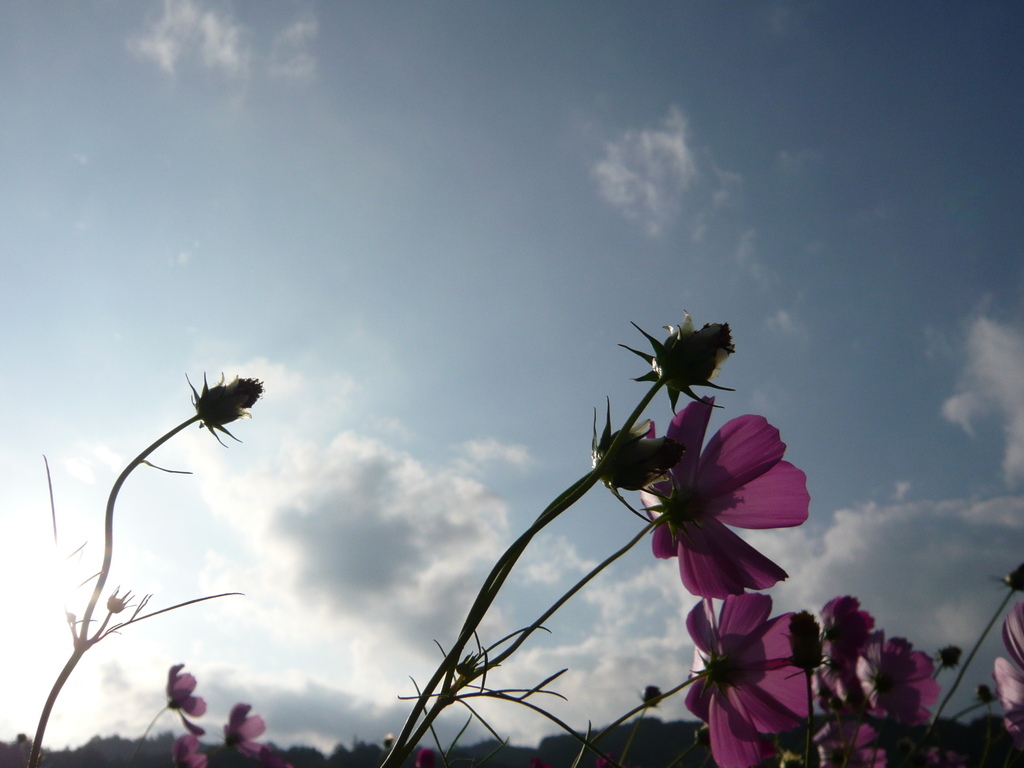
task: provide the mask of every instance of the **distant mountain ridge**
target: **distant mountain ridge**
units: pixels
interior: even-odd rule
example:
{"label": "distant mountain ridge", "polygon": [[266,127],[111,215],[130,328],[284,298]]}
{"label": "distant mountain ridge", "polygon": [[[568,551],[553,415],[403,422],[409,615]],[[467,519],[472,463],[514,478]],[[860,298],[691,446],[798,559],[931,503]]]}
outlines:
{"label": "distant mountain ridge", "polygon": [[[579,742],[567,734],[544,738],[537,747],[503,746],[492,740],[455,750],[448,761],[456,768],[466,768],[491,756],[487,763],[492,768],[528,768],[530,759],[535,757],[555,768],[571,768],[579,751]],[[641,722],[625,762],[632,768],[666,768],[693,744],[701,723],[688,721],[664,722],[652,716]],[[1002,766],[1010,746],[1000,718],[978,719],[967,725],[941,720],[935,732],[942,747],[967,756],[969,766],[976,766],[984,748],[986,728],[991,726],[994,742],[987,759],[988,766]],[[138,742],[116,736],[101,738],[97,736],[79,748],[46,753],[42,768],[127,768]],[[281,757],[296,768],[379,768],[384,750],[378,745],[356,741],[350,749],[339,743],[329,756],[311,747],[294,747],[277,751]],[[171,764],[171,746],[176,735],[166,731],[145,741],[131,768],[168,768]],[[887,723],[882,729],[882,746],[888,750],[890,768],[903,762],[897,744],[901,739],[919,737],[924,728]],[[258,762],[228,749],[210,755],[210,768],[257,768]],[[0,768],[24,768],[27,752],[25,742],[8,744],[0,742]],[[631,722],[612,731],[600,744],[608,754],[618,756],[626,745],[633,727]],[[681,768],[713,767],[704,747],[695,747],[677,766]],[[802,750],[802,731],[798,729],[782,736],[781,741],[784,748],[797,752]],[[584,756],[580,768],[593,768],[594,757]],[[412,756],[405,767],[410,768],[415,760]],[[443,761],[437,760],[437,768],[443,768]]]}

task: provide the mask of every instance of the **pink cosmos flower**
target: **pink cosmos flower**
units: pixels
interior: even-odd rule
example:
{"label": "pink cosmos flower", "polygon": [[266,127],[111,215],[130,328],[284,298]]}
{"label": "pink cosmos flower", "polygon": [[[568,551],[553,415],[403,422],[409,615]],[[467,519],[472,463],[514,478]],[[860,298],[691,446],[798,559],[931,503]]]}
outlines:
{"label": "pink cosmos flower", "polygon": [[863,652],[857,663],[857,674],[870,707],[877,712],[884,712],[900,722],[912,725],[922,724],[929,719],[928,707],[935,703],[940,693],[940,685],[932,677],[934,665],[930,657],[921,651],[912,651],[912,646],[906,639],[897,637],[885,641],[885,632],[880,630],[870,635]]}
{"label": "pink cosmos flower", "polygon": [[818,695],[824,709],[830,709],[833,697],[849,707],[857,707],[864,701],[864,694],[856,672],[857,660],[875,623],[874,619],[868,612],[860,610],[859,599],[849,596],[841,596],[833,599],[824,606],[821,612],[823,631],[823,652],[828,658],[828,665],[817,671],[815,679],[818,690]]}
{"label": "pink cosmos flower", "polygon": [[887,759],[884,749],[876,748],[872,743],[877,738],[877,733],[870,725],[863,723],[855,730],[855,722],[844,721],[841,727],[832,719],[813,738],[817,745],[822,768],[885,768]]}
{"label": "pink cosmos flower", "polygon": [[996,659],[993,674],[996,684],[996,694],[1005,711],[1004,722],[1007,731],[1011,736],[1015,748],[1019,750],[1024,749],[1024,671],[1024,605],[1024,601],[1016,603],[1005,619],[1002,634],[1004,645],[1013,662],[1001,657]]}
{"label": "pink cosmos flower", "polygon": [[434,750],[427,748],[423,748],[418,751],[415,763],[415,768],[434,768],[435,762],[435,755]]}
{"label": "pink cosmos flower", "polygon": [[208,760],[206,755],[199,752],[200,742],[194,734],[186,734],[174,741],[172,748],[172,758],[175,768],[207,768]]}
{"label": "pink cosmos flower", "polygon": [[231,710],[228,722],[224,728],[226,746],[235,748],[240,752],[250,757],[257,758],[263,746],[253,741],[267,730],[263,719],[259,716],[248,716],[251,705],[238,702]]}
{"label": "pink cosmos flower", "polygon": [[549,764],[543,762],[540,758],[536,757],[531,757],[529,761],[529,768],[552,768]]}
{"label": "pink cosmos flower", "polygon": [[179,709],[188,714],[195,717],[203,715],[206,710],[206,704],[203,698],[191,695],[197,684],[195,677],[190,673],[179,674],[185,664],[178,664],[171,667],[169,671],[167,687],[168,707],[172,709]]}
{"label": "pink cosmos flower", "polygon": [[759,733],[776,733],[796,727],[808,715],[805,677],[787,661],[791,651],[788,634],[790,613],[768,620],[773,601],[766,594],[747,593],[725,597],[717,622],[710,599],[705,598],[687,616],[687,627],[695,644],[694,673],[706,672],[705,678],[692,684],[685,703],[692,713],[709,725],[712,755],[721,768],[747,768],[760,762],[763,756]]}
{"label": "pink cosmos flower", "polygon": [[758,529],[798,526],[807,520],[809,504],[805,473],[781,459],[786,447],[776,430],[761,416],[747,415],[728,421],[700,452],[715,399],[707,398],[690,404],[673,418],[666,435],[687,448],[681,459],[669,473],[669,479],[655,484],[640,495],[651,519],[668,518],[653,532],[652,549],[656,558],[678,557],[682,582],[692,594],[716,599],[741,594],[747,589],[765,589],[788,577],[786,572],[725,526]]}
{"label": "pink cosmos flower", "polygon": [[169,671],[166,691],[168,699],[168,708],[178,711],[185,727],[195,736],[202,735],[206,733],[204,729],[188,720],[184,715],[188,714],[194,717],[202,716],[206,711],[206,704],[203,698],[191,695],[197,684],[195,677],[189,673],[179,674],[185,664],[179,664],[171,667]]}

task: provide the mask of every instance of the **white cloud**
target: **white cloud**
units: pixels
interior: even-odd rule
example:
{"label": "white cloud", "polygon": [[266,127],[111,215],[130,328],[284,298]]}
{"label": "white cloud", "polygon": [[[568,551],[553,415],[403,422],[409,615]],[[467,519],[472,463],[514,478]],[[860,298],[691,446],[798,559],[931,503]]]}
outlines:
{"label": "white cloud", "polygon": [[765,326],[772,335],[793,340],[800,343],[807,343],[811,335],[806,325],[793,310],[780,309],[765,319]]}
{"label": "white cloud", "polygon": [[520,579],[525,583],[556,584],[568,577],[578,578],[594,568],[598,562],[580,557],[574,543],[562,536],[551,536],[542,534],[537,537],[523,556],[519,566],[522,570]]}
{"label": "white cloud", "polygon": [[187,58],[197,58],[208,68],[217,69],[230,76],[245,75],[248,66],[249,54],[244,28],[225,11],[207,7],[198,0],[164,0],[162,15],[148,25],[142,33],[130,38],[128,43],[130,50],[153,61],[167,74],[174,75],[179,62]]}
{"label": "white cloud", "polygon": [[683,193],[693,182],[698,172],[693,152],[687,143],[686,122],[679,109],[672,107],[664,121],[662,129],[628,130],[618,140],[606,143],[606,156],[594,166],[592,172],[602,196],[629,218],[640,221],[649,234],[657,235],[678,213]]}
{"label": "white cloud", "polygon": [[971,326],[966,345],[966,365],[961,375],[960,392],[945,401],[942,408],[943,416],[973,435],[973,423],[977,417],[995,410],[1005,418],[1006,446],[1002,466],[1007,483],[1017,483],[1024,475],[1024,335],[1019,328],[1001,324],[980,316]]}
{"label": "white cloud", "polygon": [[288,445],[281,455],[261,468],[239,475],[221,475],[207,484],[206,493],[215,512],[227,518],[245,537],[259,569],[237,577],[257,580],[256,588],[272,600],[282,600],[300,609],[316,608],[323,619],[389,639],[428,652],[424,638],[447,639],[473,596],[484,565],[498,556],[506,525],[506,505],[474,479],[450,468],[430,467],[375,440],[344,431],[323,448],[312,445]]}
{"label": "white cloud", "polygon": [[316,20],[309,14],[299,19],[279,33],[273,41],[268,66],[269,73],[274,76],[294,80],[307,80],[313,77],[316,71],[316,63],[308,48],[308,43],[317,36],[318,29]]}
{"label": "white cloud", "polygon": [[627,130],[616,139],[605,143],[605,157],[593,166],[592,173],[602,197],[629,219],[637,221],[648,235],[656,237],[682,215],[687,222],[694,240],[701,240],[707,230],[709,215],[735,201],[742,182],[740,175],[718,169],[707,151],[697,152],[691,145],[685,117],[679,109],[673,106],[659,128]]}
{"label": "white cloud", "polygon": [[502,462],[523,469],[529,466],[533,461],[526,446],[515,444],[505,444],[492,437],[479,440],[472,440],[464,442],[462,447],[471,462],[476,465],[494,462]]}

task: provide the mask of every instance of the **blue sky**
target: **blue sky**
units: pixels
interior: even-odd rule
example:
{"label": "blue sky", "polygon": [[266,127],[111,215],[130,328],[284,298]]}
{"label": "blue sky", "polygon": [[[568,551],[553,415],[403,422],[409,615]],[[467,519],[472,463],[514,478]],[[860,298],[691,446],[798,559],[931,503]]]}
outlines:
{"label": "blue sky", "polygon": [[[170,443],[155,459],[192,477],[138,472],[121,495],[112,583],[153,595],[158,606],[225,589],[247,594],[143,624],[93,650],[62,697],[50,731],[51,744],[80,743],[95,733],[139,734],[161,705],[165,668],[182,661],[198,676],[215,723],[236,700],[251,701],[279,743],[377,739],[400,726],[409,674],[424,678],[487,565],[553,496],[588,469],[592,413],[608,396],[621,419],[642,394],[643,362],[616,345],[642,343],[630,320],[650,331],[683,320],[731,322],[738,351],[723,369],[719,420],[760,412],[781,430],[789,460],[807,472],[812,516],[802,529],[749,536],[792,574],[771,592],[780,610],[818,608],[836,594],[857,594],[883,627],[927,649],[971,641],[999,599],[992,580],[1024,561],[1024,289],[1022,9],[1008,3],[736,3],[440,4],[95,0],[46,10],[31,2],[5,3],[0,31],[0,335],[6,374],[0,378],[3,561],[18,698],[0,706],[0,739],[33,729],[35,715],[68,649],[61,589],[96,570],[105,493],[124,462],[190,412],[185,376],[259,375],[268,391],[227,451],[196,429]],[[648,685],[682,681],[693,653],[681,620],[692,606],[671,563],[655,562],[645,543],[596,584],[505,672],[507,685],[531,684],[568,665],[559,712],[577,725],[612,720]],[[596,491],[558,522],[527,558],[488,627],[496,634],[528,623],[585,569],[631,535],[637,521]],[[87,541],[84,560],[62,570],[54,565],[42,454],[51,460],[63,553]],[[551,731],[529,713],[500,710],[494,720],[519,744]],[[996,642],[988,643],[969,686],[988,681]],[[664,397],[646,412],[661,426],[672,416]]]}

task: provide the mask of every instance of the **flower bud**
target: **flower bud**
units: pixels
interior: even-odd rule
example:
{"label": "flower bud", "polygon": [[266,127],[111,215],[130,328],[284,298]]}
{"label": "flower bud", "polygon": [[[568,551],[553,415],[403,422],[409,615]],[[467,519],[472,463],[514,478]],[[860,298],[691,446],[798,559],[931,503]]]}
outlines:
{"label": "flower bud", "polygon": [[991,689],[987,684],[981,684],[976,687],[976,697],[979,702],[987,704],[992,702],[995,698]]}
{"label": "flower bud", "polygon": [[[651,685],[646,687],[642,694],[642,701],[646,704],[661,697],[662,693],[659,687]],[[658,706],[657,702],[654,703],[649,706]]]}
{"label": "flower bud", "polygon": [[1024,591],[1024,562],[1004,578],[1004,582],[1014,591]]}
{"label": "flower bud", "polygon": [[[611,489],[640,490],[663,478],[668,471],[678,463],[685,449],[683,445],[667,437],[656,438],[647,436],[653,434],[653,425],[649,420],[633,426],[627,439],[622,442],[612,460],[600,478]],[[599,442],[597,437],[595,412],[592,452],[593,467],[597,467],[604,458],[619,432],[611,432],[610,407],[609,401],[606,425]]]}
{"label": "flower bud", "polygon": [[130,591],[126,593],[122,598],[118,596],[119,586],[110,596],[107,601],[107,610],[112,614],[120,614],[127,606],[128,601],[131,599],[132,595]]}
{"label": "flower bud", "polygon": [[692,390],[692,386],[701,385],[729,391],[733,390],[710,383],[721,365],[729,355],[735,352],[728,323],[705,324],[699,331],[695,331],[692,319],[685,311],[685,322],[680,327],[664,326],[669,332],[668,338],[662,343],[633,324],[651,342],[655,355],[650,355],[633,349],[625,345],[619,345],[645,359],[653,370],[635,381],[662,381],[668,389],[672,407],[675,412],[679,392],[683,393],[696,401],[700,401]]}
{"label": "flower bud", "polygon": [[959,663],[963,651],[957,646],[950,645],[942,648],[937,653],[937,660],[941,668],[955,668]]}
{"label": "flower bud", "polygon": [[390,751],[390,750],[394,743],[395,738],[392,733],[388,733],[383,740],[383,746],[385,751]]}
{"label": "flower bud", "polygon": [[237,440],[224,426],[240,418],[251,418],[249,410],[262,396],[265,388],[260,380],[251,378],[241,379],[237,377],[227,383],[222,372],[220,382],[212,388],[208,386],[205,374],[203,389],[201,394],[188,382],[193,394],[192,402],[201,421],[201,426],[204,426],[220,441],[214,430],[218,430]]}
{"label": "flower bud", "polygon": [[790,632],[789,636],[792,655],[790,662],[795,666],[806,671],[815,669],[822,664],[822,647],[819,624],[814,616],[805,610],[792,615],[789,626]]}

